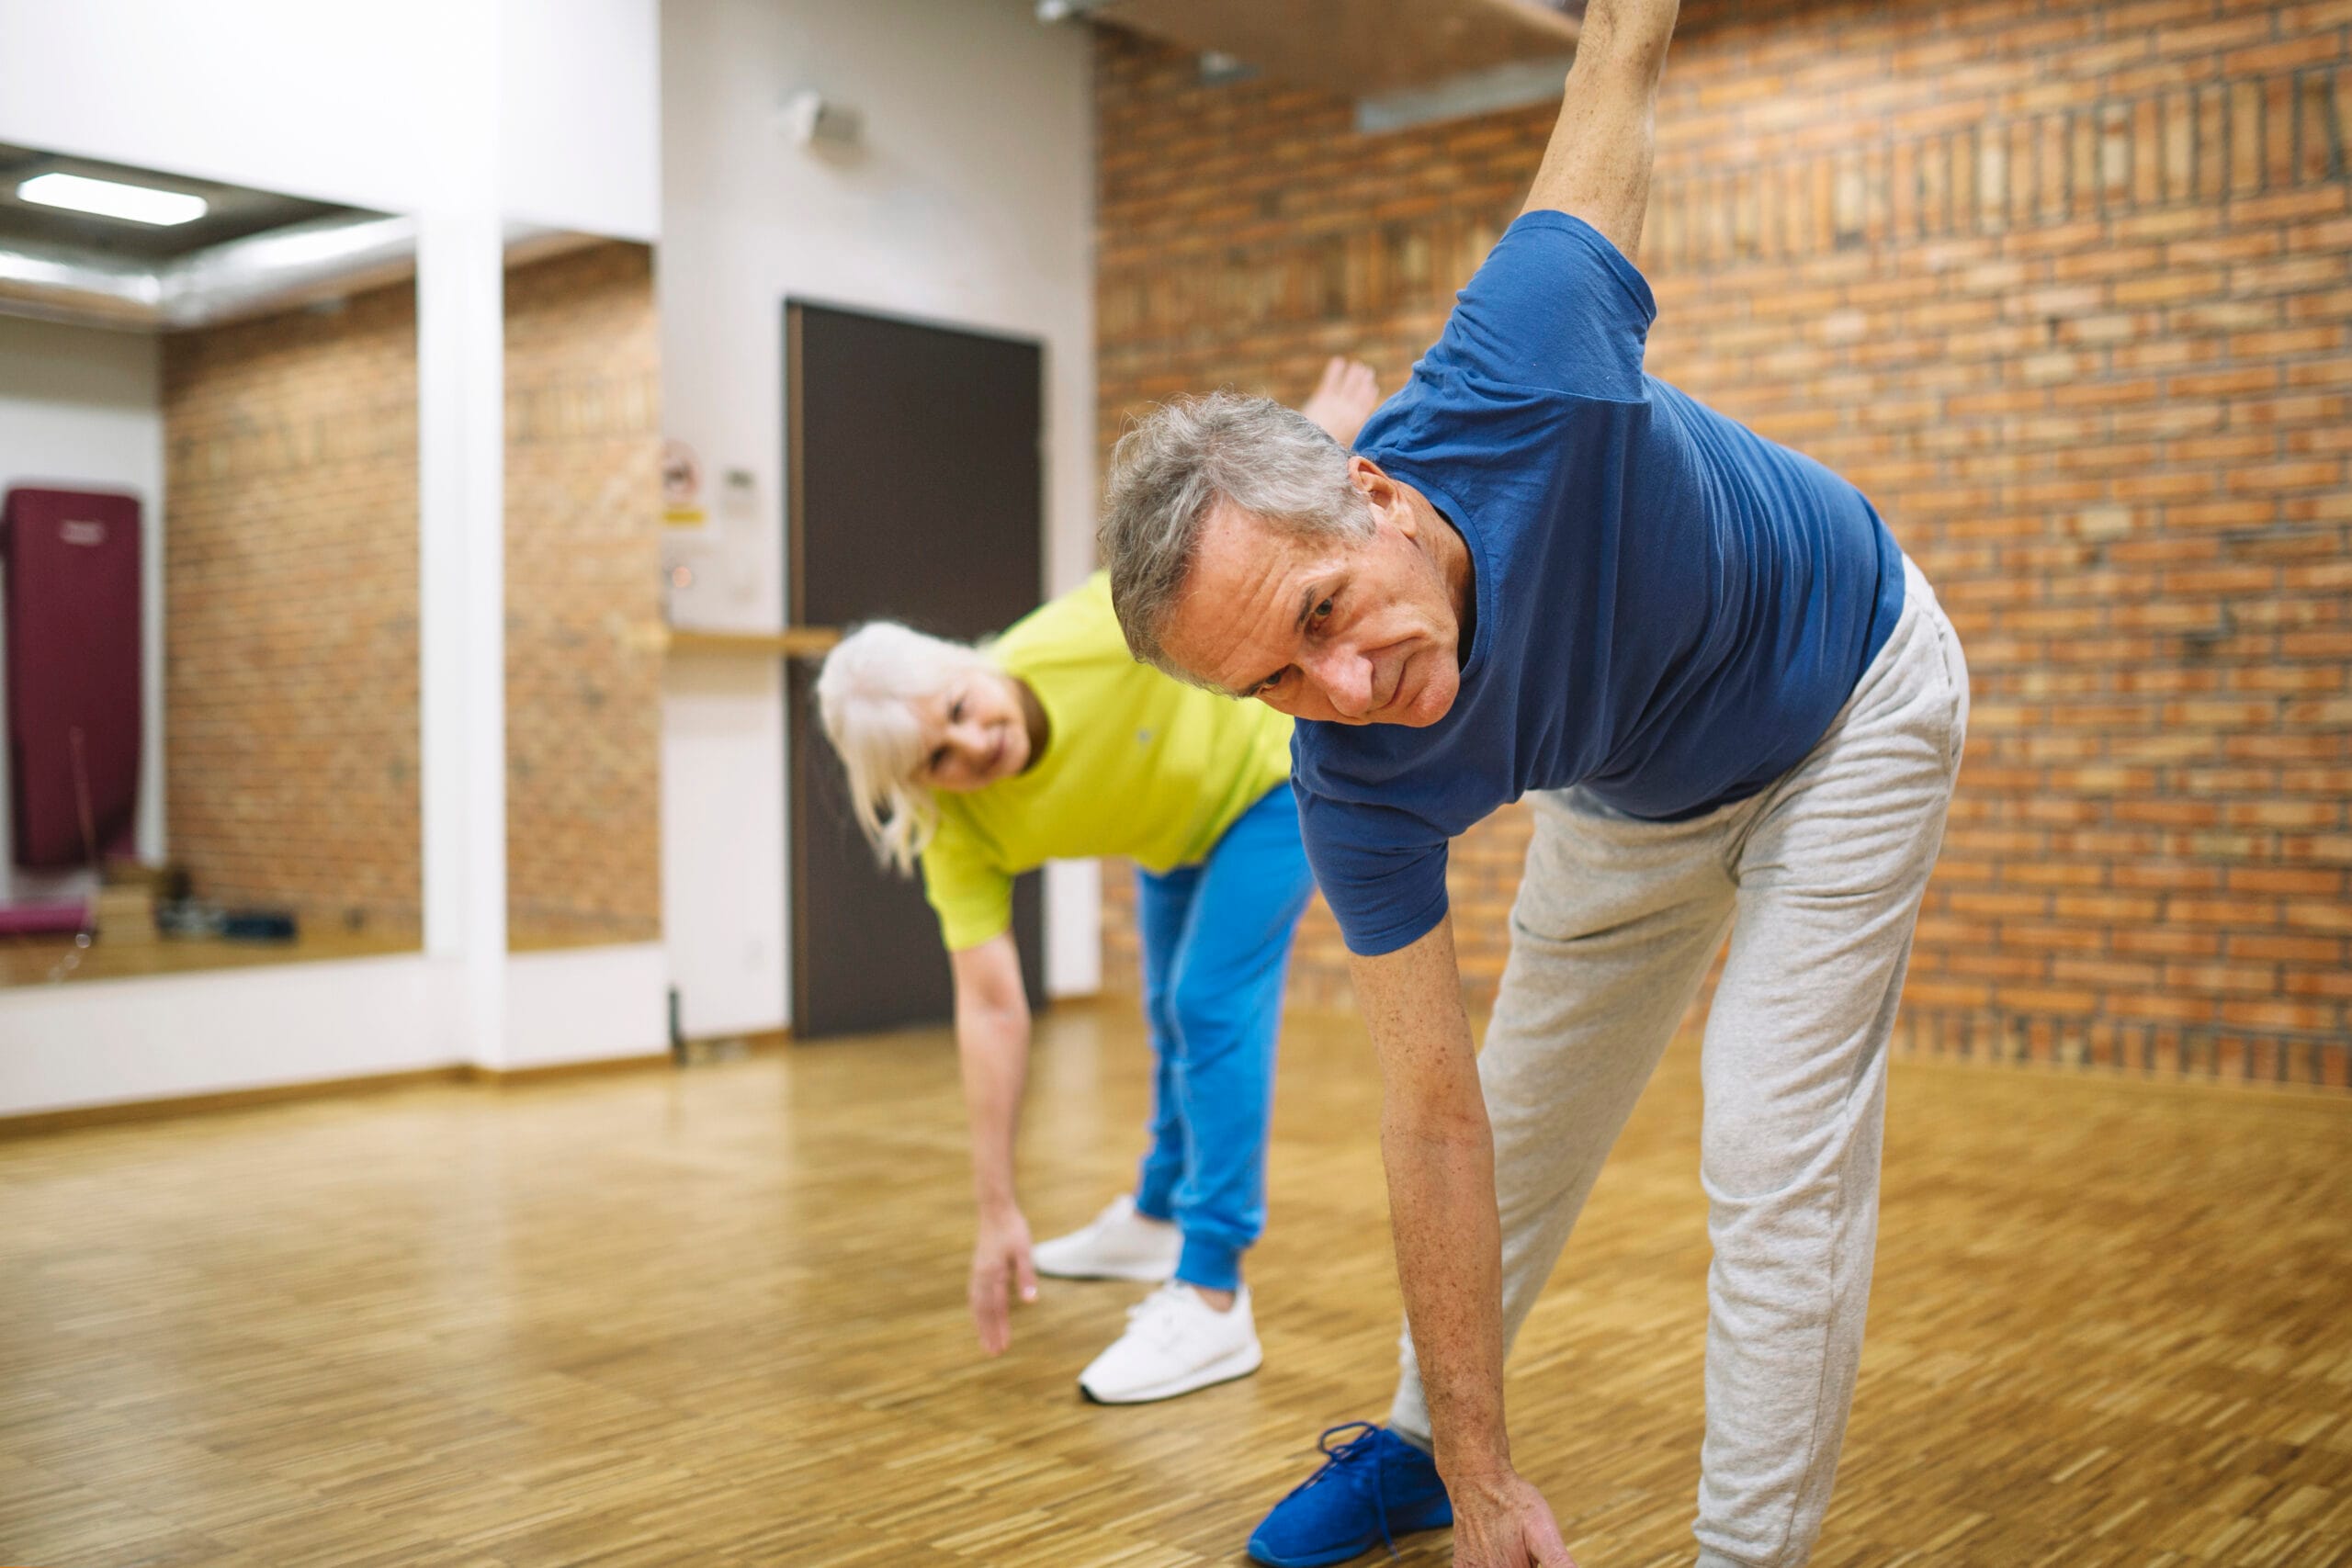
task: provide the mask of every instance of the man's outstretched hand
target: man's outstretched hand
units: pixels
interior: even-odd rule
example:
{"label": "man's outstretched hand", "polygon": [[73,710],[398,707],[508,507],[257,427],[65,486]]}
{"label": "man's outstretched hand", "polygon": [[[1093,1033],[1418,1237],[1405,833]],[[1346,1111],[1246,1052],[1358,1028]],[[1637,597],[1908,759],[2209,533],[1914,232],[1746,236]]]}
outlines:
{"label": "man's outstretched hand", "polygon": [[1453,1568],[1577,1568],[1546,1503],[1534,1486],[1511,1472],[1490,1479],[1447,1483],[1454,1514]]}
{"label": "man's outstretched hand", "polygon": [[1351,446],[1358,433],[1382,400],[1374,372],[1364,363],[1336,355],[1328,361],[1317,389],[1300,407],[1300,412],[1331,435],[1343,446]]}

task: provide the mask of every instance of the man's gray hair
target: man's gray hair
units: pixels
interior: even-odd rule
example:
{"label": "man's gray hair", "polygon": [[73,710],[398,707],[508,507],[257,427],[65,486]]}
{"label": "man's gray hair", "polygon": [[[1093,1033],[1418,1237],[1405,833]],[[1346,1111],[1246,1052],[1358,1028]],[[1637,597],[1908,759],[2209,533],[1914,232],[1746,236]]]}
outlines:
{"label": "man's gray hair", "polygon": [[1124,436],[1115,446],[1098,538],[1100,558],[1108,569],[1114,608],[1134,657],[1186,680],[1198,678],[1170,664],[1161,641],[1168,619],[1183,595],[1205,521],[1220,499],[1301,536],[1367,537],[1375,526],[1365,502],[1350,479],[1348,451],[1304,414],[1268,399],[1224,391],[1163,403]]}

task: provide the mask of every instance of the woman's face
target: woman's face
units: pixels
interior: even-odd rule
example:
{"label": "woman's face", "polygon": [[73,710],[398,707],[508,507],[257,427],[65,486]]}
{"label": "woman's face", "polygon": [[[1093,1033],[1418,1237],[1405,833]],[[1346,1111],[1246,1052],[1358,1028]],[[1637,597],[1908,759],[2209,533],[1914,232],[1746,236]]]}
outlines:
{"label": "woman's face", "polygon": [[932,788],[958,793],[975,791],[1021,772],[1030,761],[1029,734],[1018,687],[1013,678],[998,671],[975,670],[959,674],[941,694],[915,704],[926,754],[920,780]]}

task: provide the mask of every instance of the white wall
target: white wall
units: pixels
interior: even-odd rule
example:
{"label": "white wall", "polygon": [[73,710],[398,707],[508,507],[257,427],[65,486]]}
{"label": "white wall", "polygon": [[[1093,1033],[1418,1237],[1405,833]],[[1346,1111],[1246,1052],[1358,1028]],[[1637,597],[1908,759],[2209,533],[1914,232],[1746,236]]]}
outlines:
{"label": "white wall", "polygon": [[[150,0],[0,0],[0,140],[387,210],[421,213],[494,188],[513,216],[585,231],[650,241],[658,216],[656,0],[210,0],[197,6]],[[483,139],[478,96],[494,92],[495,142]]]}
{"label": "white wall", "polygon": [[658,237],[660,220],[660,26],[656,0],[502,0],[500,152],[504,217],[530,223],[650,243]]}
{"label": "white wall", "polygon": [[[1091,56],[1084,28],[1040,26],[1031,0],[672,0],[662,8],[662,234],[659,273],[666,429],[695,446],[713,489],[730,468],[755,476],[748,503],[717,503],[708,538],[672,542],[702,558],[702,583],[673,613],[701,624],[772,628],[783,615],[782,300],[790,295],[1036,336],[1046,344],[1048,587],[1072,586],[1091,566],[1094,495]],[[780,671],[771,662],[676,659],[669,668],[664,759],[665,931],[689,1033],[771,1029],[787,1021],[784,721]],[[1093,990],[1099,969],[1099,886],[1091,864],[1056,868],[1048,882],[1048,978],[1057,992]],[[790,93],[811,87],[863,111],[865,151],[842,160],[811,155],[778,133],[775,112]]]}
{"label": "white wall", "polygon": [[315,1080],[398,1073],[457,1065],[446,1043],[453,1032],[454,965],[414,953],[390,956],[0,989],[0,1115],[35,1113],[127,1100],[167,1099]]}
{"label": "white wall", "polygon": [[[157,858],[164,852],[162,656],[163,447],[158,345],[152,337],[0,316],[0,491],[21,485],[128,491],[142,502],[142,752],[135,840],[142,858]],[[80,896],[96,881],[91,873],[37,874],[16,868],[6,846],[9,815],[5,684],[0,684],[0,899]]]}

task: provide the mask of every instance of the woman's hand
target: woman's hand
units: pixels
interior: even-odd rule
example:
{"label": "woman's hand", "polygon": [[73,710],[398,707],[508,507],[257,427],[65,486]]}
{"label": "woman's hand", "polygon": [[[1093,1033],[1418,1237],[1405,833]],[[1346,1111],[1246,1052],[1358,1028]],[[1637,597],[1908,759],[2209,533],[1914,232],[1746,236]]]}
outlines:
{"label": "woman's hand", "polygon": [[991,1357],[1001,1353],[1011,1342],[1007,1290],[1017,1290],[1023,1302],[1036,1299],[1031,1235],[1016,1196],[1014,1160],[1018,1114],[1026,1073],[1030,1024],[1015,942],[1010,932],[951,954],[960,1068],[971,1128],[975,1196],[979,1224],[968,1282],[968,1305],[982,1348]]}
{"label": "woman's hand", "polygon": [[1032,1237],[1024,1217],[1016,1206],[993,1213],[982,1211],[969,1276],[968,1303],[981,1347],[989,1357],[1001,1354],[1011,1343],[1008,1289],[1017,1290],[1022,1303],[1034,1303],[1038,1293],[1032,1257]]}
{"label": "woman's hand", "polygon": [[1300,412],[1330,434],[1342,447],[1351,446],[1359,431],[1382,401],[1374,371],[1365,364],[1335,355],[1328,362],[1317,389],[1300,407]]}

